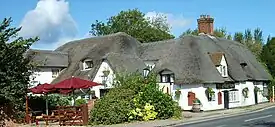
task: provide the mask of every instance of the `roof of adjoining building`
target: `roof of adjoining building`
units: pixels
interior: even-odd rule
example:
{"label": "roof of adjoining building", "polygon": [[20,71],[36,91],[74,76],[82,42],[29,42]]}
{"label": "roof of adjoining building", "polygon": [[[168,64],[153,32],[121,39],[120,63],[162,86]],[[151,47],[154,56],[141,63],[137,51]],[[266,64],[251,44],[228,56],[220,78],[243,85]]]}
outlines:
{"label": "roof of adjoining building", "polygon": [[68,60],[68,54],[63,52],[54,51],[48,50],[43,50],[31,49],[27,51],[28,56],[29,55],[32,55],[32,61],[39,67],[67,67],[69,65]]}
{"label": "roof of adjoining building", "polygon": [[[259,63],[254,55],[243,45],[237,42],[220,38],[216,38],[206,35],[194,36],[190,35],[175,39],[149,43],[141,43],[134,38],[124,33],[120,32],[119,33],[103,36],[90,38],[69,42],[58,48],[53,52],[65,52],[68,56],[68,66],[53,83],[72,76],[87,78],[89,76],[94,77],[103,60],[108,60],[115,72],[128,72],[141,71],[145,67],[144,60],[158,60],[153,71],[159,72],[165,69],[168,69],[174,72],[175,76],[175,83],[185,84],[186,83],[222,83],[229,80],[239,81],[254,80],[270,80],[271,78],[266,69]],[[215,64],[208,53],[212,54],[219,53],[223,53],[227,61],[228,67],[229,78],[223,78],[216,69]],[[92,59],[94,67],[88,71],[81,71],[81,61],[85,59]],[[243,67],[239,64],[246,62],[247,66]],[[216,61],[219,61],[220,57],[218,57]]]}

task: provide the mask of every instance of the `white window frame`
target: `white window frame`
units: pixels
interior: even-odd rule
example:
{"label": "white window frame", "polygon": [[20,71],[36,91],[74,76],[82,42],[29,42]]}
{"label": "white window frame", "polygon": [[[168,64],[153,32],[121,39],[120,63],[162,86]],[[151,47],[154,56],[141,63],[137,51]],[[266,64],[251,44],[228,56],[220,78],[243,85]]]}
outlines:
{"label": "white window frame", "polygon": [[[91,60],[84,60],[83,63],[83,70],[90,70],[93,66],[93,61]],[[91,64],[86,64],[89,63]]]}
{"label": "white window frame", "polygon": [[239,102],[239,91],[229,91],[229,103]]}
{"label": "white window frame", "polygon": [[[171,75],[169,74],[162,74],[161,77],[161,82],[166,83],[172,82],[171,81]],[[170,79],[169,80],[169,78],[170,78]]]}
{"label": "white window frame", "polygon": [[226,74],[226,66],[222,66],[223,70],[223,75],[225,78]]}
{"label": "white window frame", "polygon": [[52,78],[57,78],[60,72],[60,69],[52,69]]}

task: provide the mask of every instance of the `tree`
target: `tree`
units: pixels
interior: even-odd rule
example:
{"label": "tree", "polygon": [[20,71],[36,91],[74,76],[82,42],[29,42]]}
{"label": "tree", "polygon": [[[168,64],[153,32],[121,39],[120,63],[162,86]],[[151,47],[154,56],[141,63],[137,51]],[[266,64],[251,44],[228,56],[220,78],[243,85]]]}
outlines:
{"label": "tree", "polygon": [[[214,30],[214,35],[215,37],[226,38],[232,38],[230,34],[228,34],[226,28],[218,28]],[[199,34],[198,29],[190,30],[192,29],[188,29],[179,36],[182,37],[188,35],[198,35]]]}
{"label": "tree", "polygon": [[244,37],[243,33],[241,32],[236,32],[234,35],[233,40],[238,42],[243,43]]}
{"label": "tree", "polygon": [[167,24],[167,20],[165,16],[159,14],[153,18],[145,18],[145,14],[138,10],[139,9],[134,9],[132,10],[122,11],[116,15],[109,18],[106,23],[96,20],[96,22],[91,25],[91,29],[90,33],[95,36],[107,35],[110,34],[120,32],[124,32],[134,37],[138,40],[143,43],[153,42],[157,41],[171,39],[175,37],[169,33],[170,31],[169,25]]}
{"label": "tree", "polygon": [[188,35],[198,35],[199,34],[198,29],[192,30],[193,29],[188,29],[179,36],[182,37]]}
{"label": "tree", "polygon": [[[12,22],[11,18],[6,18],[1,22],[0,27],[0,82],[0,108],[5,106],[7,104],[11,104],[14,108],[14,110],[18,110],[20,107],[22,108],[24,104],[24,99],[27,92],[27,88],[29,81],[29,77],[31,74],[31,70],[33,66],[29,63],[30,59],[24,56],[24,54],[30,47],[34,42],[38,40],[38,38],[34,38],[24,39],[21,37],[17,37],[17,33],[19,32],[21,28],[14,28],[10,27],[10,23]],[[0,111],[0,116],[4,116],[2,113],[1,108]]]}
{"label": "tree", "polygon": [[254,53],[254,56],[255,54],[257,58],[261,58],[260,57],[262,50],[263,39],[262,32],[260,29],[261,28],[256,28],[252,33],[251,29],[247,29],[245,30],[244,39],[244,43],[248,48],[249,49]]}
{"label": "tree", "polygon": [[263,62],[265,62],[266,65],[270,73],[274,78],[275,74],[275,37],[272,38],[268,41],[267,41],[266,45],[263,46],[263,49],[261,54],[261,58]]}
{"label": "tree", "polygon": [[214,36],[216,37],[225,38],[229,35],[227,35],[227,31],[226,28],[218,28],[214,30]]}

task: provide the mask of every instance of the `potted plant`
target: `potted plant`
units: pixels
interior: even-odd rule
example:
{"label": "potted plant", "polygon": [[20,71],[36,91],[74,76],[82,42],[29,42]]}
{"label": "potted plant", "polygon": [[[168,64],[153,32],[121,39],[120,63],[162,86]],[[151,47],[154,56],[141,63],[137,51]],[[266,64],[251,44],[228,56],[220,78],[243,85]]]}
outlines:
{"label": "potted plant", "polygon": [[181,93],[180,89],[178,88],[175,92],[175,99],[178,100],[180,99]]}
{"label": "potted plant", "polygon": [[246,98],[248,98],[248,91],[249,91],[248,87],[245,87],[242,91],[243,96]]}
{"label": "potted plant", "polygon": [[201,106],[201,101],[197,98],[196,97],[193,101],[193,105],[192,110],[194,112],[200,112]]}

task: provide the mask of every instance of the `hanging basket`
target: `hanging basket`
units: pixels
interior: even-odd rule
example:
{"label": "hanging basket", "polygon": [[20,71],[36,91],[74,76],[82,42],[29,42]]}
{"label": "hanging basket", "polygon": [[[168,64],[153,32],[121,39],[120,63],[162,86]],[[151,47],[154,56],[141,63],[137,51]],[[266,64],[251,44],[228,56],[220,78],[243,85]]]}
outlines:
{"label": "hanging basket", "polygon": [[249,90],[248,87],[245,87],[242,91],[243,96],[246,98],[248,98],[248,94]]}
{"label": "hanging basket", "polygon": [[255,85],[254,90],[255,93],[260,92],[260,88],[256,86]]}
{"label": "hanging basket", "polygon": [[179,100],[181,95],[181,92],[178,88],[175,92],[175,96],[176,100]]}
{"label": "hanging basket", "polygon": [[208,87],[205,91],[206,96],[210,102],[211,99],[212,101],[212,97],[213,98],[215,93],[213,89]]}

